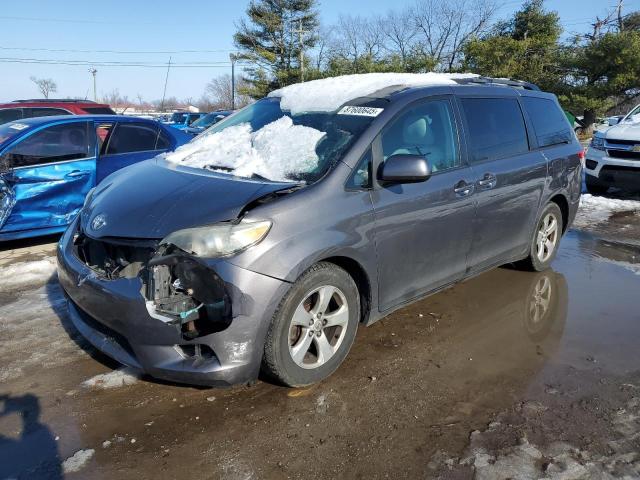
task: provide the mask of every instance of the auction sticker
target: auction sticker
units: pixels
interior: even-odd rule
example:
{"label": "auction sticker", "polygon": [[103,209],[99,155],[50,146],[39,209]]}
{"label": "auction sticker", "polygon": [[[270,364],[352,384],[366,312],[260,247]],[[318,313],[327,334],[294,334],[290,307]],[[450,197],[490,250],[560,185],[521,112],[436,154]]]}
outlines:
{"label": "auction sticker", "polygon": [[381,108],[370,107],[356,106],[344,106],[338,113],[338,115],[351,115],[358,116],[377,117],[385,109]]}
{"label": "auction sticker", "polygon": [[9,128],[17,130],[23,130],[29,127],[28,126],[28,125],[20,123],[14,123],[16,124],[11,124],[10,123]]}

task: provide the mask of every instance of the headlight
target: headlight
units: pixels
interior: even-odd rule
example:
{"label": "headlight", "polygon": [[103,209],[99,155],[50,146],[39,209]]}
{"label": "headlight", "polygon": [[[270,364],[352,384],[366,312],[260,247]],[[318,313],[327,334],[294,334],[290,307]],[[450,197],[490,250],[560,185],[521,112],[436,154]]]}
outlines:
{"label": "headlight", "polygon": [[162,240],[161,244],[171,244],[187,252],[203,257],[216,257],[232,255],[258,243],[267,235],[271,226],[271,221],[258,221],[254,222],[242,221],[236,224],[221,224],[210,226],[180,230],[170,234]]}
{"label": "headlight", "polygon": [[604,137],[597,136],[593,135],[590,146],[593,148],[600,150],[604,150]]}

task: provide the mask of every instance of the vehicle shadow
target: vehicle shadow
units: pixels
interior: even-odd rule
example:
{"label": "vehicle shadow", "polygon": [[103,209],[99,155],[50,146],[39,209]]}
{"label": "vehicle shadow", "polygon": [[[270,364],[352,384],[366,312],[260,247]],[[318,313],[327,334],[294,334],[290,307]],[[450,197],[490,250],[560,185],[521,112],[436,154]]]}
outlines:
{"label": "vehicle shadow", "polygon": [[58,242],[62,234],[54,234],[45,236],[23,239],[0,242],[0,252],[5,251],[13,250],[24,249],[36,246],[44,245]]}
{"label": "vehicle shadow", "polygon": [[30,393],[20,396],[0,395],[0,404],[4,405],[0,413],[0,418],[16,414],[20,417],[22,425],[21,431],[17,439],[0,434],[0,478],[28,478],[63,479],[62,463],[54,434],[48,426],[41,422],[40,417],[41,410],[38,397]]}

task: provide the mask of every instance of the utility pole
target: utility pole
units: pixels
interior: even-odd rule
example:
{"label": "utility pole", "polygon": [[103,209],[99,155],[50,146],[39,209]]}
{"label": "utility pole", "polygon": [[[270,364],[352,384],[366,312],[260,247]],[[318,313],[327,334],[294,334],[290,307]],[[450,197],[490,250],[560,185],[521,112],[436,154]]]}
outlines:
{"label": "utility pole", "polygon": [[97,101],[97,96],[96,79],[97,69],[93,68],[89,68],[89,73],[91,73],[93,77],[93,85],[94,101],[98,102]]}
{"label": "utility pole", "polygon": [[618,24],[619,31],[622,32],[624,28],[623,21],[622,11],[623,5],[623,0],[619,0],[617,8]]}
{"label": "utility pole", "polygon": [[235,111],[235,62],[237,61],[238,57],[235,53],[230,53],[229,58],[230,56],[231,66],[231,109]]}
{"label": "utility pole", "polygon": [[300,77],[300,81],[304,83],[304,53],[303,34],[307,32],[302,28],[302,19],[299,19],[299,26],[295,33],[298,33],[299,39],[299,59]]}
{"label": "utility pole", "polygon": [[166,96],[166,91],[167,87],[168,79],[171,63],[172,56],[169,57],[168,65],[166,73],[164,87],[162,99],[160,108],[161,112],[164,110],[164,104]]}

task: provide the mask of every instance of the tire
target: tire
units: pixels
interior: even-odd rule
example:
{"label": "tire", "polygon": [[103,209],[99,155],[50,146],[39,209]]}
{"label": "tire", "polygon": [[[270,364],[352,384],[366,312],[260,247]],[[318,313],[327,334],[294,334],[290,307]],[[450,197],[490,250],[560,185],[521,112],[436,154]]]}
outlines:
{"label": "tire", "polygon": [[[516,265],[520,268],[531,271],[543,271],[549,268],[557,253],[563,230],[563,219],[561,211],[557,204],[550,202],[544,209],[537,222],[530,244],[528,256]],[[549,218],[555,219],[555,229],[552,230]],[[550,243],[538,236],[547,235],[547,239]],[[539,254],[541,245],[543,253]],[[543,231],[548,233],[542,233]]]}
{"label": "tire", "polygon": [[[332,263],[321,262],[311,267],[301,275],[284,297],[272,319],[266,338],[261,372],[271,379],[290,387],[301,387],[321,381],[333,373],[346,357],[354,341],[360,317],[360,299],[358,289],[354,281],[346,271]],[[327,307],[323,310],[323,299]]]}
{"label": "tire", "polygon": [[607,186],[600,183],[596,180],[590,180],[590,175],[586,175],[585,182],[586,188],[588,192],[593,195],[602,195],[606,194],[608,190]]}

